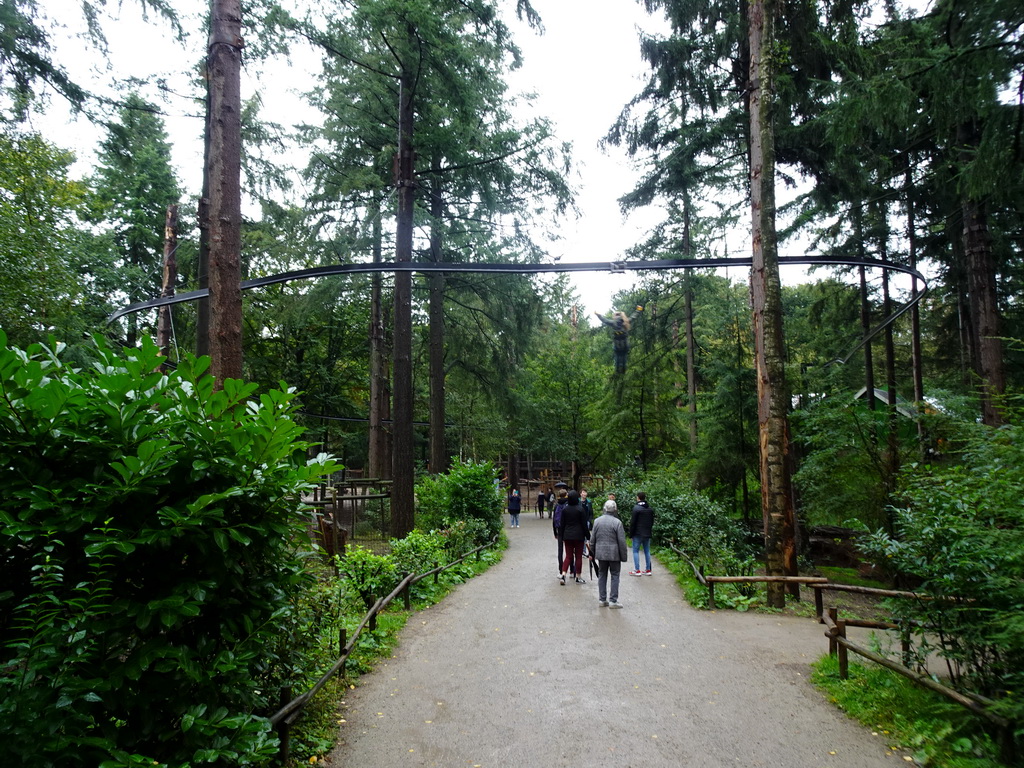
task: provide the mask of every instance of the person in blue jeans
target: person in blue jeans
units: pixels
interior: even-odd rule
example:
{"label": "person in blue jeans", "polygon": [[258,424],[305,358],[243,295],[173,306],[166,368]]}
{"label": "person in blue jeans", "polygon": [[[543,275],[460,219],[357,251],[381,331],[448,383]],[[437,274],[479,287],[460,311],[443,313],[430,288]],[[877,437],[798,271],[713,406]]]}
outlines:
{"label": "person in blue jeans", "polygon": [[[636,497],[637,502],[633,509],[629,533],[632,543],[634,570],[629,573],[633,576],[651,575],[651,567],[650,544],[653,528],[654,512],[647,502],[645,492],[639,492]],[[644,552],[646,569],[641,571],[639,553],[641,546]]]}
{"label": "person in blue jeans", "polygon": [[508,501],[508,509],[510,516],[510,527],[518,528],[521,509],[521,497],[518,489],[513,489]]}

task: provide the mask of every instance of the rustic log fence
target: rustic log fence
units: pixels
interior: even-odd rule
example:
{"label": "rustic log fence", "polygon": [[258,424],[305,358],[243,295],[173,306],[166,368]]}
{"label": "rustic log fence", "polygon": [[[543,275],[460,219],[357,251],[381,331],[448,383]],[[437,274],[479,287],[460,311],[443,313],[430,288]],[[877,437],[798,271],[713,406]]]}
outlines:
{"label": "rustic log fence", "polygon": [[[839,618],[837,607],[824,608],[823,592],[832,591],[909,599],[930,600],[934,597],[913,592],[831,583],[824,577],[711,576],[706,575],[683,551],[670,542],[669,548],[688,563],[699,583],[708,588],[710,609],[715,609],[714,588],[715,583],[795,582],[808,584],[814,591],[816,620],[826,625],[825,635],[829,640],[829,655],[837,656],[840,679],[848,679],[849,655],[851,651],[959,704],[991,723],[995,727],[1002,760],[1009,764],[1016,764],[1015,723],[991,711],[992,700],[977,694],[959,692],[935,680],[926,673],[912,670],[911,624],[888,621]],[[846,633],[847,627],[858,627],[900,631],[902,664],[863,647],[848,639]]]}
{"label": "rustic log fence", "polygon": [[387,596],[379,598],[368,611],[350,636],[344,627],[340,629],[339,636],[340,656],[308,691],[293,699],[290,687],[282,690],[282,707],[268,719],[279,737],[280,747],[278,758],[280,765],[284,765],[290,756],[290,731],[292,725],[312,699],[335,674],[342,672],[364,629],[375,631],[377,616],[398,597],[402,595],[405,609],[411,609],[410,587],[424,579],[433,575],[436,584],[440,573],[461,563],[473,555],[479,560],[482,551],[496,543],[499,538],[497,534],[489,541],[449,563],[420,574],[408,574]]}
{"label": "rustic log fence", "polygon": [[[715,595],[715,583],[774,583],[805,584],[812,585],[828,583],[827,577],[775,576],[723,576],[705,575],[702,568],[698,568],[686,554],[671,542],[668,547],[689,564],[698,582],[708,589],[709,609],[716,610]],[[799,593],[794,596],[799,600]]]}

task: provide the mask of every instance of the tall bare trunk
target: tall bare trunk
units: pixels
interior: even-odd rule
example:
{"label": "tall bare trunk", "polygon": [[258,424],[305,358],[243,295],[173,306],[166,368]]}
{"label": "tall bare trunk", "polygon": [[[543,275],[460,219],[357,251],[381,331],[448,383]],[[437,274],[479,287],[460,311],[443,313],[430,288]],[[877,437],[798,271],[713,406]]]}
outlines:
{"label": "tall bare trunk", "polygon": [[[393,395],[394,403],[392,468],[391,535],[396,538],[402,538],[414,528],[414,489],[413,410],[411,294],[411,272],[399,271],[395,273],[393,337]],[[398,186],[398,206],[396,226],[396,262],[411,262],[415,190],[414,183],[413,120],[413,79],[409,73],[403,73],[400,83]]]}
{"label": "tall bare trunk", "polygon": [[[926,440],[923,417],[924,396],[923,381],[923,362],[921,340],[920,313],[916,300],[919,294],[917,278],[913,276],[911,286],[911,297],[914,302],[910,312],[911,320],[911,328],[913,395],[916,410],[915,417],[917,429],[919,458],[925,458]],[[912,196],[913,182],[911,171],[908,170],[905,177],[905,188],[907,203],[907,232],[909,263],[910,269],[917,270],[917,250],[916,213],[915,201]]]}
{"label": "tall bare trunk", "polygon": [[[750,137],[752,225],[753,229],[751,284],[758,404],[761,488],[766,547],[766,570],[769,575],[794,575],[796,571],[795,529],[788,457],[789,443],[787,392],[784,371],[781,294],[775,226],[775,155],[773,125],[774,98],[774,67],[771,54],[775,43],[776,0],[753,0],[749,5],[750,38]],[[771,607],[784,607],[785,585],[773,582],[769,585],[768,602]]]}
{"label": "tall bare trunk", "polygon": [[[445,325],[444,315],[445,277],[443,273],[438,272],[430,274],[429,287],[429,358],[430,380],[430,425],[429,429],[430,455],[430,471],[435,474],[447,472],[448,466],[448,454],[446,449],[445,408]],[[443,211],[443,200],[439,184],[439,175],[435,173],[431,196],[431,238],[430,242],[431,260],[436,263],[443,262],[441,223]],[[435,160],[435,165],[439,165],[439,160]]]}
{"label": "tall bare trunk", "polygon": [[208,65],[210,110],[207,131],[210,190],[209,228],[210,234],[209,270],[210,280],[210,340],[211,372],[218,381],[242,377],[242,347],[241,248],[241,98],[240,94],[241,36],[241,0],[213,0]]}
{"label": "tall bare trunk", "polygon": [[[390,416],[390,394],[388,384],[387,357],[382,295],[382,275],[376,272],[371,277],[371,298],[369,327],[370,347],[370,388],[368,456],[368,473],[371,478],[391,479],[391,464],[390,447],[386,425]],[[375,200],[370,212],[373,217],[372,241],[372,259],[375,264],[382,261],[382,231],[379,202]]]}
{"label": "tall bare trunk", "polygon": [[692,288],[688,281],[685,296],[685,322],[686,356],[687,404],[689,423],[690,446],[692,451],[696,451],[698,444],[697,404],[697,387],[695,357],[696,344],[694,335],[693,320],[693,295]]}
{"label": "tall bare trunk", "polygon": [[[176,259],[178,224],[178,204],[172,204],[167,207],[165,219],[165,227],[162,286],[161,297],[170,297],[174,295],[177,278],[177,266]],[[165,361],[170,357],[173,335],[171,306],[162,306],[158,312],[157,342]]]}
{"label": "tall bare trunk", "polygon": [[980,380],[983,424],[997,427],[1005,422],[1001,400],[1005,393],[1006,383],[1000,330],[1001,326],[996,286],[996,273],[991,250],[991,242],[984,203],[966,197],[962,202],[964,251],[966,258],[974,343],[977,350],[975,358],[975,372]]}

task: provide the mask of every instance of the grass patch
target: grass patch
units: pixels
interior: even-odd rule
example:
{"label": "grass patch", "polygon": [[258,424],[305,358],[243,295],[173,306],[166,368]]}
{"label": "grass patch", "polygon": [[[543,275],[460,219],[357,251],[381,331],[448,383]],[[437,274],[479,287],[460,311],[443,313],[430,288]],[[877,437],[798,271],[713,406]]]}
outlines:
{"label": "grass patch", "polygon": [[[497,544],[480,553],[479,561],[473,556],[440,574],[436,583],[431,576],[412,587],[411,611],[405,610],[401,598],[396,599],[387,610],[378,615],[376,631],[364,630],[345,666],[344,675],[335,676],[306,707],[291,730],[291,752],[287,768],[306,766],[327,754],[336,745],[343,716],[340,708],[346,691],[356,686],[361,675],[371,672],[380,660],[392,657],[401,632],[410,616],[438,602],[458,586],[500,561],[507,546],[507,540],[503,535]],[[365,607],[353,601],[346,608],[342,621],[351,633],[365,616]],[[335,662],[338,653],[336,647],[330,659],[326,654],[319,661],[326,670]]]}
{"label": "grass patch", "polygon": [[872,664],[862,665],[850,661],[848,680],[839,679],[837,657],[825,656],[813,665],[812,682],[825,693],[830,701],[853,718],[868,727],[893,750],[902,749],[909,751],[918,764],[932,768],[1002,768],[1006,765],[998,760],[998,748],[986,730],[988,722],[938,694],[915,684],[892,671]]}
{"label": "grass patch", "polygon": [[851,568],[828,566],[820,566],[816,568],[820,573],[834,583],[855,586],[860,586],[881,589],[891,589],[891,585],[861,576],[857,569]]}

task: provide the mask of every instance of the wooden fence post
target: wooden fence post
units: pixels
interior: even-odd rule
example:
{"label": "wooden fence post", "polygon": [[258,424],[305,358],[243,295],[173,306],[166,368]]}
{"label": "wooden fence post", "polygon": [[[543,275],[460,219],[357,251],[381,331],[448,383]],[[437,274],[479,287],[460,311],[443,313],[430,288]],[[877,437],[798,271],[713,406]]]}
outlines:
{"label": "wooden fence post", "polygon": [[708,581],[709,608],[709,609],[714,610],[716,607],[715,603],[714,590],[714,581]]}
{"label": "wooden fence post", "polygon": [[824,610],[823,605],[823,592],[824,590],[817,585],[812,585],[815,597],[815,613],[818,623],[823,623],[823,614]]}
{"label": "wooden fence post", "polygon": [[[403,599],[405,610],[411,610],[411,603],[410,584],[407,582],[403,590]],[[408,578],[410,574],[406,574],[404,578]]]}
{"label": "wooden fence post", "polygon": [[[284,766],[287,762],[290,756],[290,726],[287,716],[279,722],[276,728],[279,741],[279,747],[278,758],[280,765]],[[286,686],[281,689],[281,705],[282,707],[292,701],[292,686]]]}
{"label": "wooden fence post", "polygon": [[341,627],[339,631],[339,657],[344,655],[347,644],[347,630],[345,627]]}
{"label": "wooden fence post", "polygon": [[910,668],[912,658],[911,653],[910,628],[906,624],[900,628],[902,658],[904,667]]}
{"label": "wooden fence post", "polygon": [[[829,655],[834,657],[837,653],[838,644],[836,641],[834,635],[830,634],[829,637]],[[828,614],[832,624],[835,625],[837,624],[838,611],[836,607],[830,607],[828,610]]]}
{"label": "wooden fence post", "polygon": [[[845,644],[837,641],[839,673],[840,679],[844,680],[848,679],[848,650]],[[846,624],[845,620],[838,620],[836,623],[838,636],[844,640],[846,639]]]}

